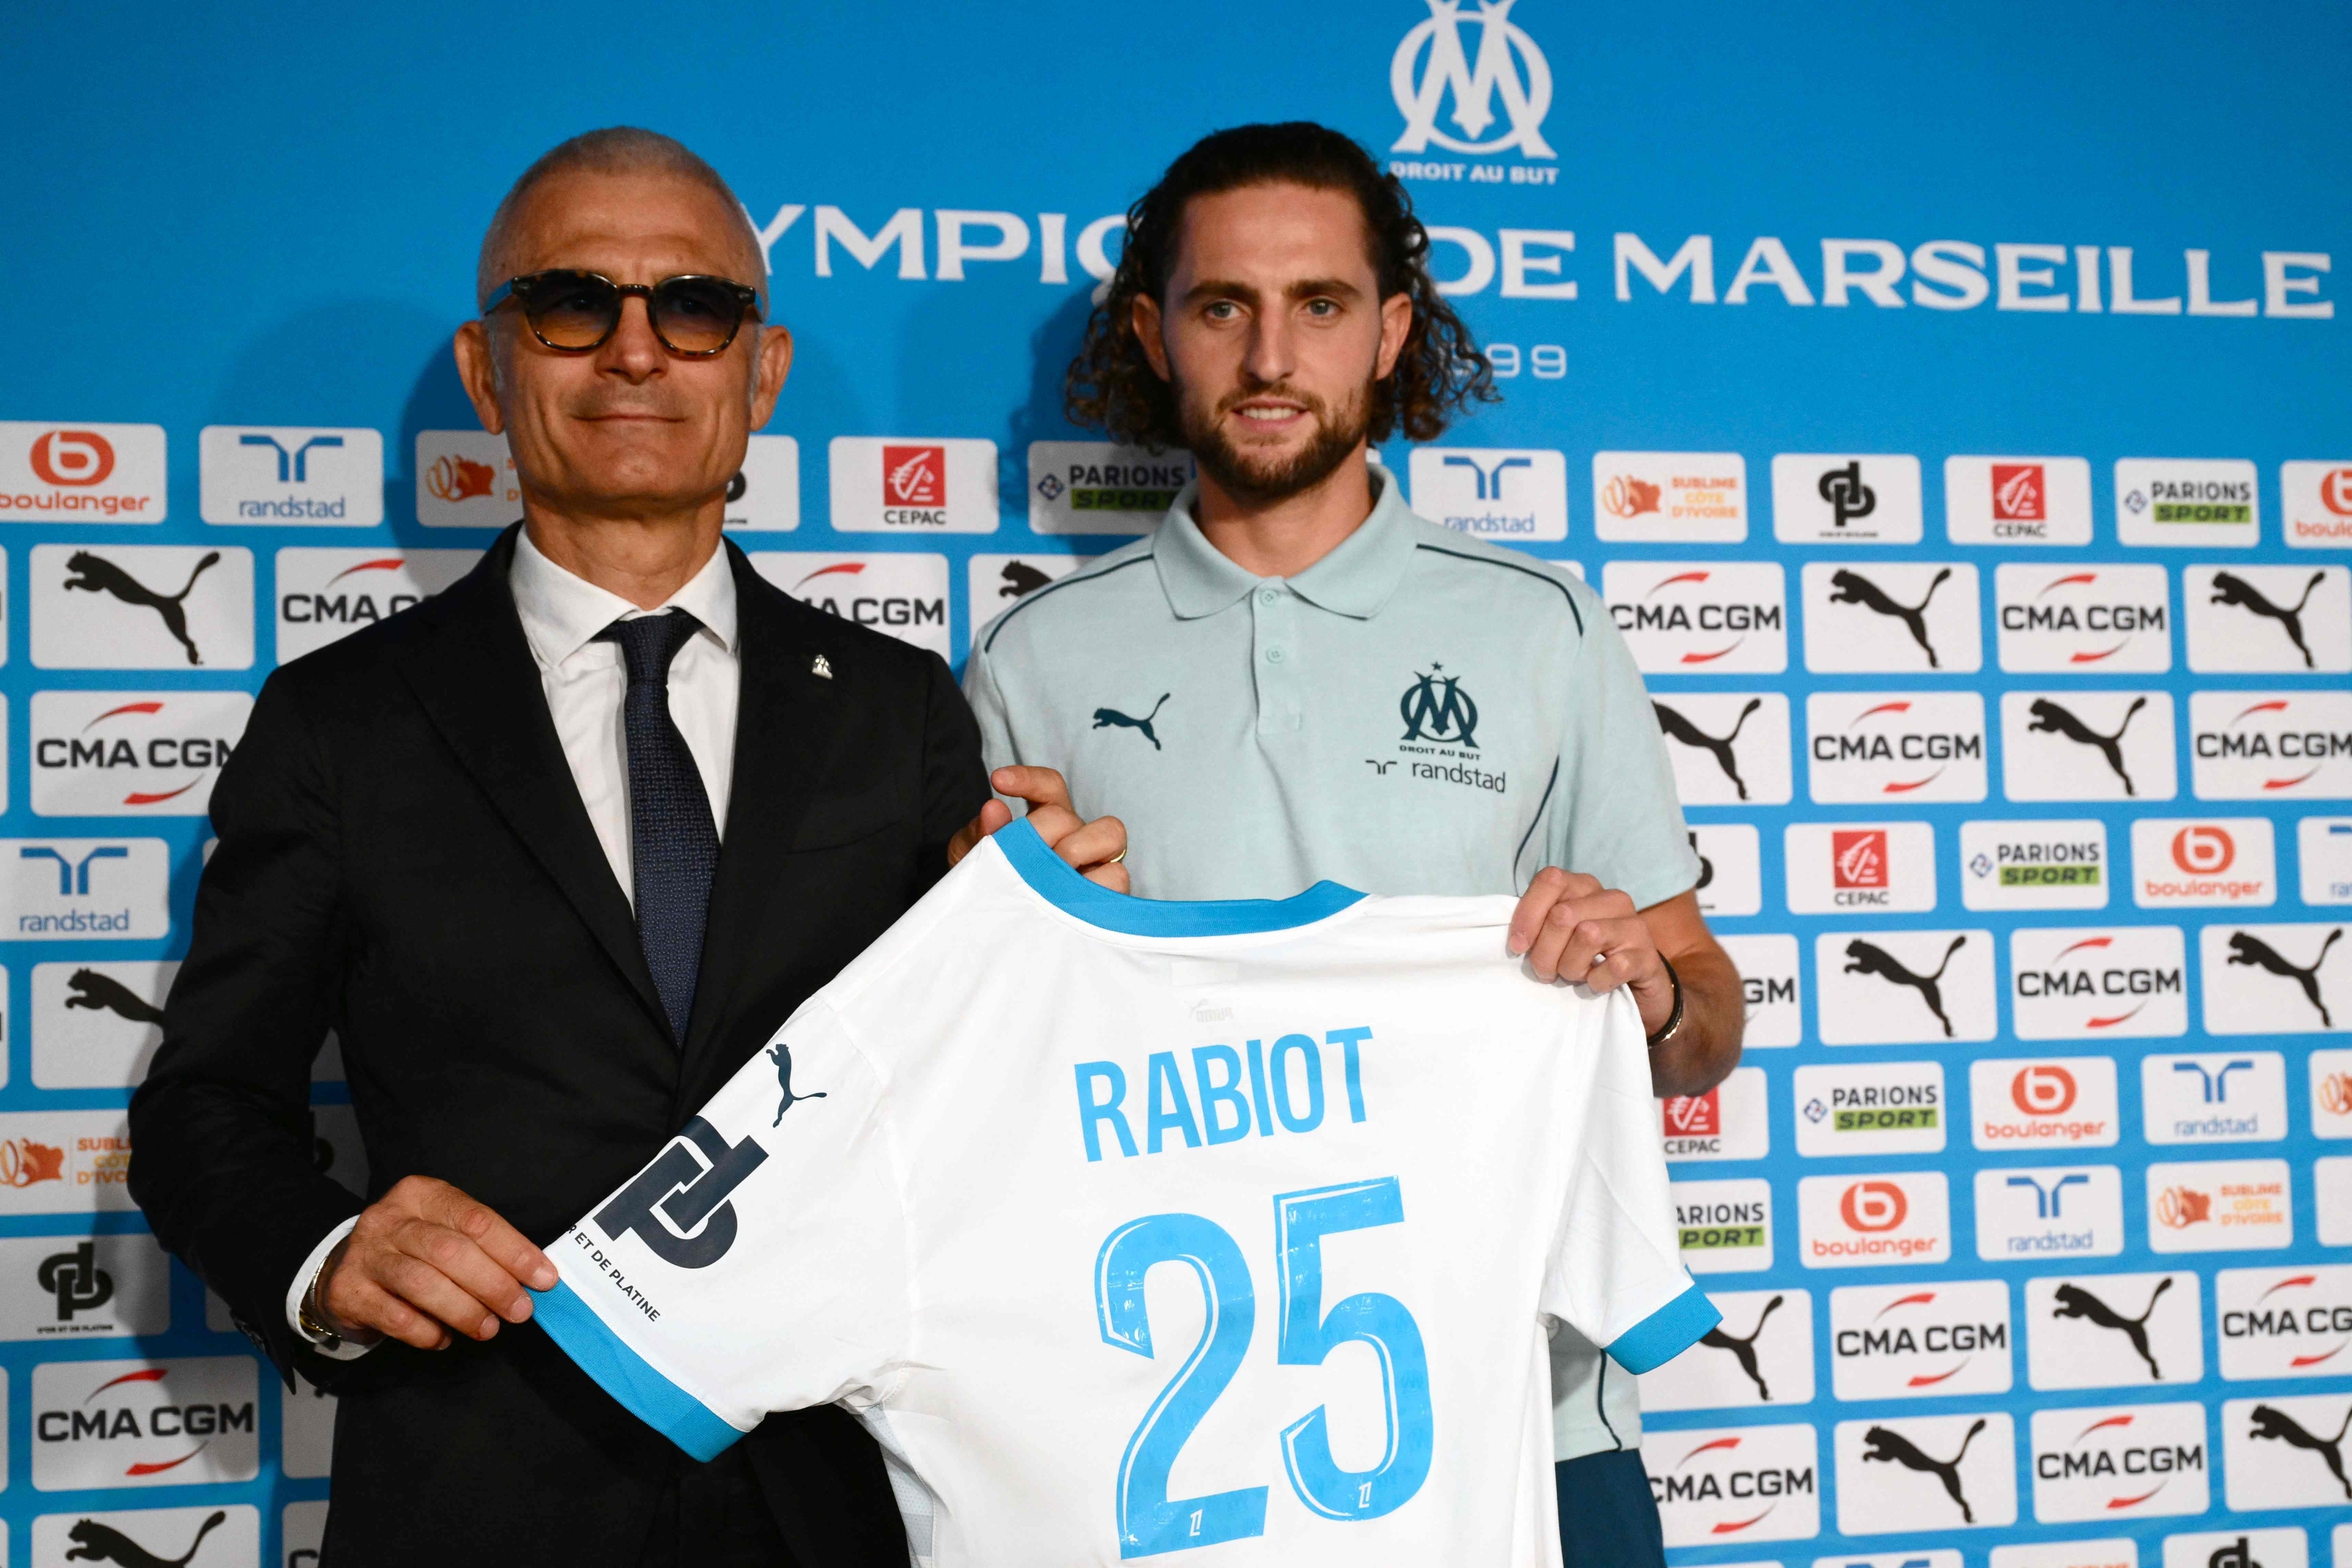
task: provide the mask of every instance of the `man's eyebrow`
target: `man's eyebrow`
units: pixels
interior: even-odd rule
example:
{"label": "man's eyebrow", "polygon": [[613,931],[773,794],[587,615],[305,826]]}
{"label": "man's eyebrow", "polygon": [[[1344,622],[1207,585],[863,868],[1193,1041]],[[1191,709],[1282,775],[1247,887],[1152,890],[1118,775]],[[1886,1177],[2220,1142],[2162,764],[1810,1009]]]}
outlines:
{"label": "man's eyebrow", "polygon": [[1259,292],[1254,286],[1236,281],[1212,278],[1197,281],[1187,290],[1184,298],[1187,304],[1219,299],[1231,299],[1246,303],[1255,302],[1260,298]]}
{"label": "man's eyebrow", "polygon": [[[1298,279],[1285,286],[1282,291],[1286,299],[1298,300],[1326,297],[1352,300],[1363,298],[1363,289],[1339,277]],[[1189,289],[1184,298],[1187,304],[1219,299],[1230,299],[1252,304],[1263,298],[1257,287],[1237,281],[1212,278],[1202,279]]]}
{"label": "man's eyebrow", "polygon": [[1286,290],[1286,296],[1294,300],[1328,297],[1352,300],[1362,297],[1362,290],[1344,279],[1333,278],[1301,279],[1289,285]]}

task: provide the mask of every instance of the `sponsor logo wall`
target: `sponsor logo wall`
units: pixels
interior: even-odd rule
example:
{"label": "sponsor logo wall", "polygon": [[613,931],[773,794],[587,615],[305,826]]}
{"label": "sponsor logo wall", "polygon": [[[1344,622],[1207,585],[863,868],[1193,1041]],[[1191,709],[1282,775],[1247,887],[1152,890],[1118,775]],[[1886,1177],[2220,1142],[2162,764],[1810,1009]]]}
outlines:
{"label": "sponsor logo wall", "polygon": [[[1210,57],[1145,50],[1024,97],[981,91],[1077,47],[1045,17],[974,35],[956,7],[913,0],[891,22],[736,6],[710,80],[670,77],[671,130],[713,158],[746,202],[799,363],[722,500],[728,536],[786,594],[960,663],[986,624],[1152,527],[1196,471],[1188,452],[1116,444],[1062,418],[1062,370],[1120,244],[1119,216],[1192,133],[1281,112],[1328,119],[1381,157],[1431,226],[1433,271],[1486,349],[1502,400],[1428,443],[1392,438],[1375,456],[1423,515],[1585,577],[1642,671],[1703,870],[1696,897],[1744,976],[1748,1055],[1718,1089],[1659,1105],[1681,1247],[1724,1323],[1644,1384],[1643,1450],[1674,1563],[1948,1568],[2352,1568],[2342,1463],[2352,1405],[2352,441],[2340,202],[2320,176],[2352,156],[2341,116],[2301,116],[2288,161],[2219,116],[2141,115],[2148,79],[2197,82],[2201,103],[2337,101],[2352,44],[2239,19],[2260,58],[2168,26],[2029,95],[1959,67],[1914,17],[1774,25],[1716,0],[1671,16],[1568,0],[1372,0],[1290,100]],[[24,347],[0,399],[0,1562],[315,1565],[328,1511],[333,1399],[280,1386],[128,1204],[125,1103],[157,1047],[205,856],[210,795],[271,669],[394,617],[470,572],[522,502],[506,439],[480,431],[445,359],[488,205],[537,148],[498,137],[415,165],[303,109],[284,135],[383,186],[306,207],[297,244],[276,167],[194,162],[173,144],[217,107],[177,87],[117,103],[138,157],[33,136],[16,162],[91,191],[13,207],[28,280],[0,305]],[[365,56],[369,95],[430,104],[446,85],[331,16],[290,37],[172,44],[171,79],[282,78]],[[270,300],[269,317],[187,337],[46,313],[56,299],[145,298],[162,265],[192,298]],[[165,48],[69,22],[57,49],[0,64],[12,97],[63,126],[88,111],[46,59]],[[2072,121],[2136,124],[2130,176],[2085,206],[2079,164],[2046,155],[2051,91]],[[90,183],[143,159],[207,200],[157,232]],[[314,1085],[321,1165],[358,1180],[356,1129],[331,1041]],[[502,83],[537,124],[643,118],[559,80]],[[1656,83],[1698,37],[1745,66],[1661,117]],[[1918,174],[1928,150],[2000,179],[1949,212]],[[852,110],[775,86],[800,73],[893,87]],[[580,34],[625,47],[626,14],[592,0]],[[1186,113],[1134,115],[1138,71]],[[1858,83],[1891,119],[1853,140]],[[1953,150],[1944,105],[1966,101],[1972,141]]]}

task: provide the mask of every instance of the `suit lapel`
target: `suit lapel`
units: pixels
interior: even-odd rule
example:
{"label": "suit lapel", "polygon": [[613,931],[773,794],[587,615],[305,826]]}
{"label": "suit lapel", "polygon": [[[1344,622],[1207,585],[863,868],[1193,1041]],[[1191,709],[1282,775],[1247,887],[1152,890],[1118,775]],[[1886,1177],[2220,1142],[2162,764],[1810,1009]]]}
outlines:
{"label": "suit lapel", "polygon": [[666,1037],[668,1027],[640,944],[632,911],[591,823],[553,725],[537,666],[525,639],[507,581],[519,524],[507,531],[471,574],[431,602],[439,626],[404,650],[402,673],[437,730],[509,826],[558,886],[635,992]]}
{"label": "suit lapel", "polygon": [[723,1019],[730,994],[753,958],[762,917],[780,880],[787,855],[809,804],[814,782],[826,775],[840,728],[835,681],[814,674],[812,662],[823,649],[784,594],[758,576],[746,557],[730,542],[726,543],[737,583],[741,673],[730,807],[712,891],[688,1045],[689,1081],[697,1057]]}

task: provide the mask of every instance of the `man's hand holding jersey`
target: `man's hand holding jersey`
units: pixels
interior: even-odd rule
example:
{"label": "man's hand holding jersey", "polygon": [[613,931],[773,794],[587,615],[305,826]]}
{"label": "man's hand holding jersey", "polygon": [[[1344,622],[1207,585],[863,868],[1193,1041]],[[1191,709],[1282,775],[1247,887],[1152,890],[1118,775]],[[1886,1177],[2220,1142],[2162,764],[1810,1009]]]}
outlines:
{"label": "man's hand holding jersey", "polygon": [[1583,984],[1599,993],[1627,987],[1639,1005],[1645,1030],[1654,1037],[1673,1019],[1676,977],[1680,980],[1685,1016],[1650,1053],[1654,1089],[1661,1097],[1703,1093],[1721,1081],[1738,1063],[1744,1024],[1744,995],[1736,968],[1708,931],[1693,893],[1687,891],[1641,910],[1626,892],[1606,887],[1591,875],[1546,867],[1535,876],[1514,912],[1507,943],[1512,955],[1523,956],[1538,978]]}
{"label": "man's hand holding jersey", "polygon": [[[1089,879],[1118,893],[1128,893],[1131,887],[1123,859],[1127,847],[1127,831],[1118,817],[1106,816],[1089,821],[1082,819],[1072,806],[1066,782],[1055,769],[1032,766],[1008,766],[993,771],[990,783],[998,795],[1022,799],[1030,804],[1027,819],[1047,847]],[[1002,800],[991,799],[975,818],[950,841],[947,855],[951,868],[984,838],[1013,821],[1012,811]]]}

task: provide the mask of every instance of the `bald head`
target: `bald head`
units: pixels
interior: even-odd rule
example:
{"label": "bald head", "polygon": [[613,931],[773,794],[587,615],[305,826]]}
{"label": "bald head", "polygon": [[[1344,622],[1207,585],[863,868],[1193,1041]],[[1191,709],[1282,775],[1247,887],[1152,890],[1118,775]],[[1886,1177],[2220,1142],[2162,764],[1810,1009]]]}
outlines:
{"label": "bald head", "polygon": [[726,275],[757,287],[763,282],[764,262],[758,237],[740,202],[715,169],[682,143],[668,136],[636,127],[611,127],[575,136],[544,153],[522,174],[499,204],[484,236],[478,263],[476,297],[478,302],[507,279],[530,268],[529,210],[544,187],[572,184],[572,176],[608,176],[636,180],[673,180],[688,183],[716,198],[711,219],[720,230],[705,237],[736,259]]}

